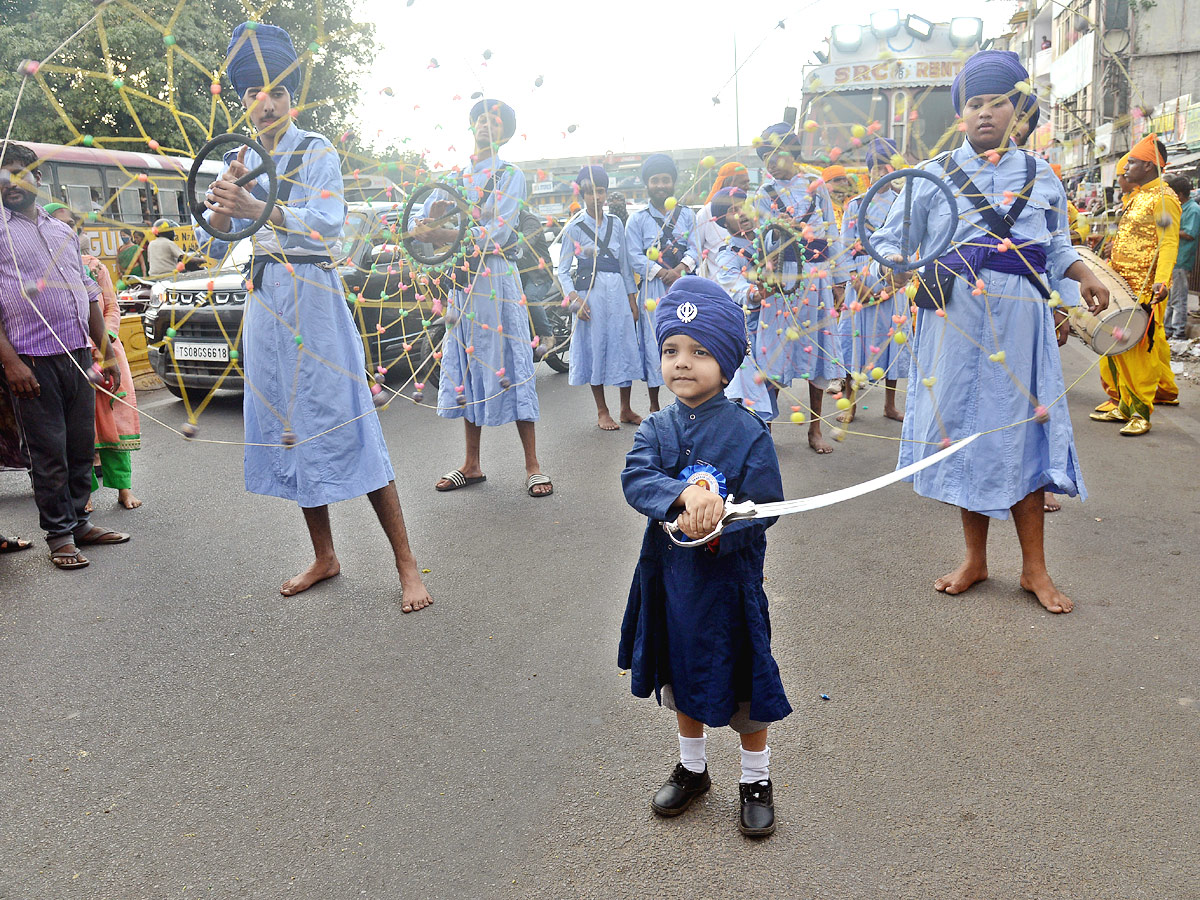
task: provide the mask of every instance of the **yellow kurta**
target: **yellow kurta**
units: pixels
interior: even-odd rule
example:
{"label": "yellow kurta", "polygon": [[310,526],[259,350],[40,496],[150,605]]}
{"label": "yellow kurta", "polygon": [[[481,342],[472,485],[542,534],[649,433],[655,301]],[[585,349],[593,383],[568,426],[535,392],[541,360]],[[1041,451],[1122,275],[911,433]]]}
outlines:
{"label": "yellow kurta", "polygon": [[1178,250],[1181,207],[1174,192],[1158,178],[1133,190],[1128,198],[1112,244],[1111,265],[1126,281],[1142,303],[1153,304],[1153,321],[1145,339],[1125,353],[1103,359],[1100,369],[1103,386],[1124,416],[1150,418],[1155,400],[1174,399],[1179,393],[1169,366],[1170,353],[1163,327],[1164,303],[1153,301],[1152,289],[1155,284],[1169,285]]}

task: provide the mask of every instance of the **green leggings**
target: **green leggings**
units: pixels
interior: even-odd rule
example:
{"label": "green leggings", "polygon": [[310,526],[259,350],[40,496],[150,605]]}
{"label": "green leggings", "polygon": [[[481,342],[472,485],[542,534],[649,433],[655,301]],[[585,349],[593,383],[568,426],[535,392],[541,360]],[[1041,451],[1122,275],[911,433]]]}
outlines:
{"label": "green leggings", "polygon": [[[132,489],[132,451],[102,448],[98,451],[100,462],[101,476],[104,486],[117,490]],[[100,487],[93,468],[92,485],[93,492]]]}

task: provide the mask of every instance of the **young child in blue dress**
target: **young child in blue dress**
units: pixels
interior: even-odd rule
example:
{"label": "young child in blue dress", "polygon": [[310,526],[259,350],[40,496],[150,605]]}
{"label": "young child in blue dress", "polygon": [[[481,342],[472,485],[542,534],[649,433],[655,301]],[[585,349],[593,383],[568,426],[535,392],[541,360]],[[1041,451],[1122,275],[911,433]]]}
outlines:
{"label": "young child in blue dress", "polygon": [[590,385],[597,408],[598,428],[610,432],[620,428],[611,416],[605,396],[605,385],[617,385],[620,393],[620,422],[637,425],[643,420],[631,408],[632,381],[643,377],[644,368],[638,335],[637,288],[633,278],[624,226],[619,218],[606,212],[608,175],[600,165],[583,166],[576,179],[583,210],[564,228],[557,271],[558,282],[576,313],[570,355],[569,385]]}
{"label": "young child in blue dress", "polygon": [[649,519],[623,622],[618,663],[631,671],[631,689],[637,697],[655,696],[677,716],[681,760],[651,801],[652,810],[665,817],[680,815],[710,786],[704,726],[732,728],[741,735],[740,831],[749,836],[767,836],[776,829],[769,768],[768,726],[791,712],[770,646],[768,603],[762,586],[767,529],[775,519],[737,522],[702,548],[677,548],[659,524],[675,520],[685,534],[697,539],[711,533],[724,514],[724,497],[768,503],[782,499],[781,477],[773,443],[765,424],[753,413],[726,397],[723,390],[748,352],[744,311],[719,285],[696,275],[677,279],[657,307],[656,332],[664,381],[678,402],[648,416],[639,429],[621,478],[628,503]]}

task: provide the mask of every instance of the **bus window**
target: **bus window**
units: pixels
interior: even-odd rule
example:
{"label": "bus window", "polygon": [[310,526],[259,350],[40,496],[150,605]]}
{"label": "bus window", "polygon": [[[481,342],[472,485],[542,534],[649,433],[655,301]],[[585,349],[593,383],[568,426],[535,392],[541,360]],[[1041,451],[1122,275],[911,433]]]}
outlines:
{"label": "bus window", "polygon": [[134,225],[141,225],[143,217],[141,191],[131,187],[122,189],[118,193],[117,211],[120,221]]}
{"label": "bus window", "polygon": [[165,188],[159,187],[158,198],[161,215],[166,218],[174,220],[181,223],[186,222],[189,218],[183,198],[183,191],[172,188]]}
{"label": "bus window", "polygon": [[63,201],[73,209],[83,213],[98,211],[104,207],[103,180],[100,169],[59,163],[57,167],[57,175]]}

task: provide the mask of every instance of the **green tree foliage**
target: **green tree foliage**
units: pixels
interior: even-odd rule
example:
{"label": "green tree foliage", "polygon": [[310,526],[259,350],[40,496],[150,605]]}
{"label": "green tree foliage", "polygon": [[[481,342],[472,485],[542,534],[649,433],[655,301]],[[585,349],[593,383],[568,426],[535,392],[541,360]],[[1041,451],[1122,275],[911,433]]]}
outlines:
{"label": "green tree foliage", "polygon": [[[6,130],[14,109],[13,139],[57,143],[69,143],[75,136],[35,78],[21,79],[15,72],[23,59],[42,60],[79,29],[83,29],[41,70],[47,86],[76,130],[102,142],[105,137],[139,137],[142,129],[165,148],[192,149],[242,115],[242,109],[226,78],[214,120],[211,87],[216,70],[223,65],[230,33],[236,24],[251,18],[287,29],[301,54],[315,41],[317,48],[304,64],[299,125],[329,135],[333,140],[352,127],[360,74],[373,60],[376,50],[373,26],[355,23],[353,0],[276,0],[256,9],[236,0],[113,0],[99,7],[100,21],[86,24],[98,11],[92,0],[0,0],[0,126]],[[140,90],[160,103],[131,95]],[[126,104],[117,81],[125,86]],[[86,73],[103,72],[103,79]]]}

